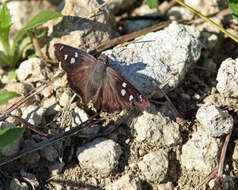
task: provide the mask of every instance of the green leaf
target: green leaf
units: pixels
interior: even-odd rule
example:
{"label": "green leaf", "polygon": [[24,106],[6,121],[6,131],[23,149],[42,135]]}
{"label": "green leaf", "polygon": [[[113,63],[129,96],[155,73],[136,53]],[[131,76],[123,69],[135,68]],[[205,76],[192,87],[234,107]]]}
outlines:
{"label": "green leaf", "polygon": [[23,128],[7,128],[0,130],[0,149],[1,149],[7,145],[8,145],[12,143],[23,135],[25,128],[26,127],[21,127]]}
{"label": "green leaf", "polygon": [[[14,63],[18,63],[17,62],[22,55],[22,54],[24,50],[25,47],[26,49],[26,45],[24,45],[24,42],[27,37],[27,32],[21,29],[16,35],[13,41],[12,48],[12,50],[11,55],[15,58]],[[27,43],[27,47],[29,44],[30,43]],[[15,66],[14,64],[11,65]]]}
{"label": "green leaf", "polygon": [[17,47],[17,43],[21,40],[22,40],[23,36],[26,34],[26,30],[25,32],[23,29],[19,30],[14,38],[13,42],[13,46],[12,49],[14,50],[11,50],[15,52],[15,48]]}
{"label": "green leaf", "polygon": [[6,55],[5,56],[4,52],[0,51],[0,64],[9,65],[10,65],[10,61]]}
{"label": "green leaf", "polygon": [[30,21],[28,23],[23,29],[25,31],[27,31],[47,22],[50,20],[58,18],[63,16],[62,14],[58,12],[48,11],[43,11],[41,12],[37,15]]}
{"label": "green leaf", "polygon": [[12,79],[15,79],[16,77],[16,70],[10,70],[8,73],[8,77]]}
{"label": "green leaf", "polygon": [[0,105],[5,104],[7,104],[9,100],[15,97],[17,97],[21,96],[21,95],[15,92],[11,92],[6,90],[2,90],[1,92],[0,90]]}
{"label": "green leaf", "polygon": [[230,0],[229,3],[229,7],[232,11],[232,14],[234,18],[238,21],[238,0]]}
{"label": "green leaf", "polygon": [[[51,11],[42,11],[37,15],[30,21],[28,23],[25,27],[18,31],[13,41],[12,50],[12,51],[11,55],[15,55],[18,52],[23,52],[23,49],[19,50],[20,45],[21,47],[21,42],[23,42],[24,35],[30,30],[40,25],[45,23],[50,20],[58,18],[64,16],[60,13]],[[17,55],[16,58],[19,58],[20,56],[21,55]]]}
{"label": "green leaf", "polygon": [[9,40],[9,36],[10,28],[12,24],[11,21],[11,17],[10,12],[6,5],[6,3],[3,3],[2,7],[0,11],[0,39],[6,51],[9,52],[10,50]]}
{"label": "green leaf", "polygon": [[159,0],[147,0],[147,4],[151,9],[155,7],[158,1]]}
{"label": "green leaf", "polygon": [[35,30],[37,38],[37,39],[46,37],[47,36],[47,32],[49,32],[44,28],[37,28],[37,30]]}

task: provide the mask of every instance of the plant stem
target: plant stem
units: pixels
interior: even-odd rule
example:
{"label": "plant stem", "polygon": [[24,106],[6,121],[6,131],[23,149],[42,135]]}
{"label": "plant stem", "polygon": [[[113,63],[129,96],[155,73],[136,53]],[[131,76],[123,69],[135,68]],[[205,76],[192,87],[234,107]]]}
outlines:
{"label": "plant stem", "polygon": [[184,3],[179,0],[174,0],[178,3],[188,9],[195,14],[199,16],[208,22],[213,25],[222,32],[232,39],[236,42],[238,43],[238,39],[230,33],[220,26],[211,20],[207,17],[202,14],[191,7]]}

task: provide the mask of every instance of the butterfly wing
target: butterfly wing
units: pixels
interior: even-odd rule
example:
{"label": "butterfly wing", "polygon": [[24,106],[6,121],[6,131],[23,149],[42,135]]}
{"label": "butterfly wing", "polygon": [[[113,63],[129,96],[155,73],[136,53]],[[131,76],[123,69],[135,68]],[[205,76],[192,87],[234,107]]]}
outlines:
{"label": "butterfly wing", "polygon": [[83,103],[86,104],[90,102],[95,103],[97,102],[97,107],[101,107],[100,106],[97,100],[101,98],[98,97],[102,97],[102,94],[101,89],[102,83],[95,79],[95,78],[99,77],[100,73],[97,75],[95,75],[95,69],[96,71],[101,68],[97,63],[97,59],[95,58],[91,55],[85,52],[73,47],[62,44],[55,44],[55,54],[57,59],[61,62],[63,70],[66,71],[69,84],[72,90],[76,92],[82,99]]}
{"label": "butterfly wing", "polygon": [[150,104],[147,98],[140,93],[128,80],[119,73],[109,67],[107,67],[106,74],[107,77],[105,81],[104,86],[103,95],[102,110],[106,111],[111,112],[122,109],[129,109],[133,107],[133,104],[138,110],[143,110],[150,105]]}
{"label": "butterfly wing", "polygon": [[66,45],[60,44],[55,44],[55,54],[57,58],[62,64],[62,68],[66,71],[69,84],[72,90],[73,90],[81,97],[84,104],[88,104],[91,101],[98,112],[100,110],[108,112],[120,111],[122,109],[130,109],[134,105],[137,109],[142,110],[149,106],[149,101],[126,79],[122,75],[106,65],[105,62],[106,61],[105,56],[101,56],[97,59],[83,51]]}

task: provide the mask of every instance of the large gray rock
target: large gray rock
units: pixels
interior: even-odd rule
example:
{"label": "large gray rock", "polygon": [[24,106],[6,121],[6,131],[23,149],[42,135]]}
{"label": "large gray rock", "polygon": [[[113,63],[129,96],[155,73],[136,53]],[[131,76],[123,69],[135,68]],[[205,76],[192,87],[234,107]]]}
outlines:
{"label": "large gray rock", "polygon": [[78,1],[70,0],[65,2],[66,3],[62,11],[63,17],[53,21],[48,24],[49,28],[49,42],[50,40],[49,49],[49,56],[54,59],[54,49],[53,45],[56,43],[62,43],[70,45],[85,50],[94,50],[96,46],[100,44],[102,41],[106,41],[114,36],[113,23],[114,25],[114,18],[109,9],[105,6],[99,9],[98,8],[101,4],[96,0],[82,0]]}
{"label": "large gray rock", "polygon": [[217,107],[210,103],[207,103],[202,106],[199,109],[197,113],[196,117],[200,123],[204,126],[205,130],[209,133],[210,136],[215,137],[219,137],[228,133],[232,130],[234,123],[232,116],[225,110],[223,110]]}
{"label": "large gray rock", "polygon": [[200,58],[201,48],[199,41],[193,34],[189,33],[183,25],[179,25],[176,23],[172,23],[166,29],[159,31],[150,33],[141,38],[137,41],[125,47],[115,48],[111,50],[104,51],[103,54],[106,54],[109,58],[109,65],[126,77],[133,85],[146,94],[151,94],[152,92],[156,92],[155,96],[161,96],[156,86],[152,85],[152,80],[154,80],[160,84],[171,78],[173,71],[178,71],[177,75],[170,80],[168,86],[165,90],[172,89],[176,87],[185,76],[190,67]]}
{"label": "large gray rock", "polygon": [[41,59],[37,58],[31,58],[21,63],[19,67],[16,71],[17,77],[21,82],[28,82],[28,83],[40,81],[45,81],[47,78],[47,74],[49,71],[45,66],[45,64]]}
{"label": "large gray rock", "polygon": [[142,115],[138,116],[137,120],[135,121],[134,128],[137,134],[136,135],[136,140],[140,142],[146,142],[147,144],[161,146],[171,146],[176,145],[181,142],[181,138],[179,129],[179,125],[168,118],[164,116],[159,112],[157,111],[156,113],[156,109],[154,105],[152,105],[145,111],[144,111]]}
{"label": "large gray rock", "polygon": [[159,150],[159,151],[149,153],[144,156],[142,161],[139,162],[138,165],[139,168],[142,172],[146,180],[147,180],[151,182],[160,182],[164,180],[165,180],[167,174],[168,168],[168,153],[163,150]]}
{"label": "large gray rock", "polygon": [[97,171],[98,172],[102,175],[109,175],[110,173],[115,167],[118,163],[119,158],[122,152],[120,145],[111,140],[106,139],[102,138],[98,138],[93,141],[81,147],[78,147],[77,152],[77,156],[80,166],[81,167],[93,173]]}
{"label": "large gray rock", "polygon": [[220,93],[225,97],[232,97],[237,98],[238,96],[238,80],[237,82],[238,74],[238,59],[227,58],[227,59],[223,61],[219,68],[216,80],[218,82],[216,87],[219,92]]}
{"label": "large gray rock", "polygon": [[126,190],[124,189],[129,190],[142,190],[142,186],[141,182],[139,178],[131,175],[126,174],[126,175],[123,176],[114,182],[110,184],[105,187],[106,190]]}
{"label": "large gray rock", "polygon": [[222,144],[220,139],[211,137],[207,131],[202,128],[202,127],[198,126],[197,131],[192,134],[192,138],[187,141],[185,145],[184,144],[182,148],[181,161],[181,165],[187,169],[191,170],[195,170],[205,173],[203,174],[208,174],[216,167],[219,160],[220,151]]}

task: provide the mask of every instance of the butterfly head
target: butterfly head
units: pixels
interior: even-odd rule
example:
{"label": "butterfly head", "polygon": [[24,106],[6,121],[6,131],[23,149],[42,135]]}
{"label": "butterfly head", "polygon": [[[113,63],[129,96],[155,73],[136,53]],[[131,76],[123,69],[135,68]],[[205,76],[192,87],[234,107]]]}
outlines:
{"label": "butterfly head", "polygon": [[108,56],[107,56],[103,54],[101,54],[97,59],[97,61],[103,64],[107,64],[108,62]]}

